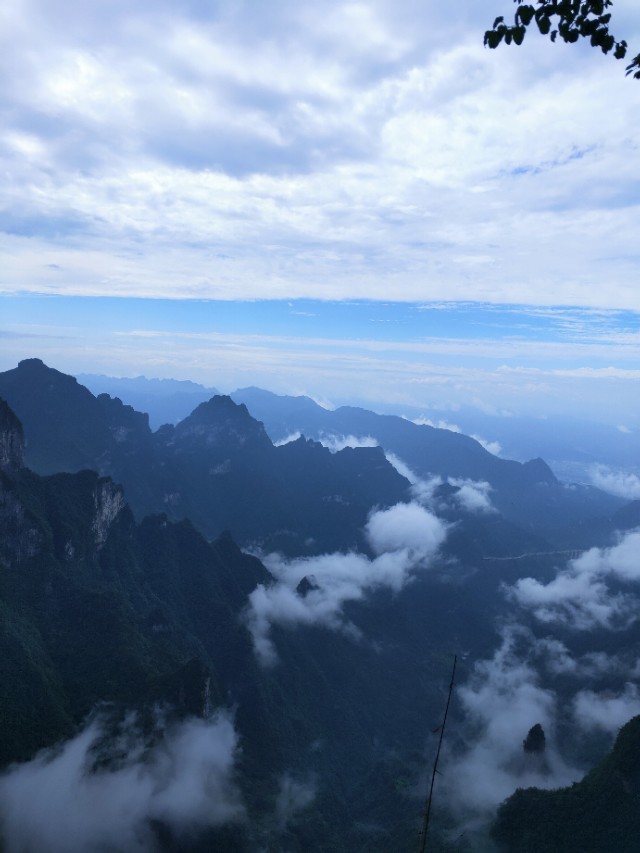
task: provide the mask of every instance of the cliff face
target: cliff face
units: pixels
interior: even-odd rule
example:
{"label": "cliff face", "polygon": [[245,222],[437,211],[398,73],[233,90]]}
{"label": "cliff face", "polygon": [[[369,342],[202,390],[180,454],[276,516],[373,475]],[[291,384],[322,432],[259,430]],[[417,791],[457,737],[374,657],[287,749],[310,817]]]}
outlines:
{"label": "cliff face", "polygon": [[103,479],[97,483],[93,493],[95,509],[95,513],[92,523],[92,531],[94,532],[96,545],[100,547],[105,543],[111,526],[120,512],[124,508],[125,504],[123,493],[121,489],[117,487],[108,479]]}
{"label": "cliff face", "polygon": [[15,471],[22,467],[24,451],[24,439],[22,425],[5,400],[0,398],[0,470],[9,471]]}

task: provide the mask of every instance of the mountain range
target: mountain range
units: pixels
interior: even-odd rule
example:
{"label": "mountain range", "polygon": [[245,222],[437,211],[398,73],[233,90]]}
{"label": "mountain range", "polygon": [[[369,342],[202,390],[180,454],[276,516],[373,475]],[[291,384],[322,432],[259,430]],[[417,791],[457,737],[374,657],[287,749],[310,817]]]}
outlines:
{"label": "mountain range", "polygon": [[[542,459],[523,464],[497,458],[468,436],[358,409],[325,410],[306,398],[283,398],[253,389],[201,401],[181,421],[152,430],[147,415],[102,392],[96,397],[75,379],[30,358],[0,376],[0,464],[0,671],[1,763],[20,762],[0,777],[0,802],[8,849],[47,849],[35,826],[48,827],[50,850],[132,849],[124,830],[133,832],[146,850],[400,850],[415,847],[430,759],[436,744],[453,654],[459,657],[460,698],[452,709],[449,762],[451,780],[482,734],[464,719],[488,694],[483,679],[499,676],[505,697],[527,662],[496,649],[510,630],[528,656],[553,648],[553,688],[569,704],[574,676],[557,661],[589,662],[592,690],[619,691],[640,641],[635,622],[586,634],[564,627],[555,634],[521,609],[515,634],[513,602],[521,580],[551,590],[558,572],[577,571],[572,552],[590,538],[605,554],[639,525],[638,504],[559,482]],[[76,753],[90,770],[67,786],[80,802],[91,785],[100,786],[105,814],[114,814],[109,831],[88,820],[78,831],[78,845],[53,846],[55,814],[25,823],[5,804],[31,780],[37,791],[44,774],[66,781]],[[432,850],[473,850],[479,836],[460,837],[465,819],[454,807],[455,784],[434,809]],[[541,849],[531,828],[531,847],[517,847],[513,839],[522,814],[539,808],[534,825],[560,807],[550,794],[541,806],[520,798],[500,810],[493,838],[506,851]],[[568,751],[594,760],[607,743],[575,729],[568,718],[560,723]],[[220,813],[196,814],[187,781],[201,772],[216,792]],[[516,751],[533,723],[525,714],[500,735]],[[114,790],[129,786],[139,809],[120,810]],[[597,669],[605,649],[618,669]],[[171,807],[157,805],[163,790],[171,791]],[[538,675],[527,675],[534,700]],[[38,750],[58,743],[56,751],[37,756]],[[146,776],[155,780],[142,798]],[[597,791],[598,774],[585,787]],[[208,755],[206,767],[192,756]]]}

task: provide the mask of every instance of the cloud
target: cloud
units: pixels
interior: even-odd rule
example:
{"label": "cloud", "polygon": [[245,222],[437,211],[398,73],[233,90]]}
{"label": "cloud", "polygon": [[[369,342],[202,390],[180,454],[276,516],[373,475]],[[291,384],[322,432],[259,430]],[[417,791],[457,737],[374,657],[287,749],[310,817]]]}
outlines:
{"label": "cloud", "polygon": [[[244,618],[252,636],[256,653],[262,664],[273,665],[277,660],[277,654],[270,636],[271,625],[276,624],[287,627],[302,625],[319,625],[357,637],[358,630],[343,617],[343,605],[348,602],[362,600],[367,593],[380,587],[398,591],[409,582],[413,572],[427,566],[446,537],[446,525],[420,505],[411,503],[372,513],[365,528],[366,537],[376,556],[372,559],[361,553],[334,553],[289,561],[274,553],[262,559],[277,582],[269,586],[259,585],[250,595]],[[308,587],[302,593],[298,587],[305,577]]]}
{"label": "cloud", "polygon": [[[0,87],[3,112],[9,119],[0,137],[3,170],[5,287],[60,292],[190,295],[212,298],[233,292],[240,297],[336,296],[387,299],[392,289],[402,299],[490,299],[523,303],[615,303],[634,308],[633,179],[637,171],[637,153],[627,131],[637,111],[637,94],[620,79],[620,65],[586,51],[558,51],[541,39],[516,51],[485,51],[481,45],[487,18],[472,0],[460,3],[455,27],[440,8],[410,0],[401,11],[389,0],[369,4],[329,1],[320,9],[282,1],[268,15],[244,4],[155,4],[152,16],[148,2],[117,3],[110,15],[95,5],[76,15],[44,0],[12,4],[3,19],[6,61],[12,72]],[[54,280],[39,261],[48,254],[67,273]],[[606,269],[608,288],[598,286]],[[606,111],[606,127],[596,119]]]}
{"label": "cloud", "polygon": [[302,435],[300,431],[296,431],[279,440],[274,442],[274,446],[278,447],[297,441]]}
{"label": "cloud", "polygon": [[476,434],[472,434],[471,437],[475,440],[486,450],[493,455],[499,456],[502,451],[502,447],[499,441],[495,440],[491,441],[485,439]]}
{"label": "cloud", "polygon": [[635,500],[640,499],[640,477],[634,473],[615,470],[603,465],[596,465],[591,468],[589,472],[592,484],[597,487],[612,494],[631,500]]}
{"label": "cloud", "polygon": [[462,431],[460,427],[455,424],[446,421],[442,419],[435,421],[425,417],[420,417],[412,420],[412,422],[417,425],[425,425],[440,429],[445,429],[457,433],[461,433]]}
{"label": "cloud", "polygon": [[[539,621],[548,623],[561,622],[576,630],[589,630],[595,627],[613,629],[626,627],[638,618],[638,598],[633,586],[640,581],[640,564],[637,557],[640,552],[640,531],[633,531],[625,534],[615,546],[603,549],[593,548],[569,563],[567,568],[559,571],[554,579],[545,585],[531,577],[518,580],[509,590],[510,596],[522,606],[530,610]],[[611,581],[621,582],[631,587],[630,591],[615,591],[611,589]]]}
{"label": "cloud", "polygon": [[640,714],[640,691],[637,685],[632,683],[627,683],[619,694],[609,691],[597,693],[591,690],[582,690],[574,697],[573,710],[576,722],[585,730],[601,729],[611,734],[616,734],[619,729],[634,716]]}
{"label": "cloud", "polygon": [[353,435],[322,434],[318,439],[321,444],[329,449],[332,453],[336,453],[346,448],[369,448],[378,446],[378,441],[374,438],[370,436],[357,437]]}
{"label": "cloud", "polygon": [[[446,478],[446,481],[457,489],[452,499],[465,511],[473,513],[491,513],[496,511],[492,504],[489,496],[492,488],[488,482],[461,478]],[[435,508],[435,490],[444,483],[440,476],[433,476],[426,480],[421,478],[394,453],[386,452],[385,456],[388,462],[403,476],[411,482],[411,494],[416,502],[426,507]]]}
{"label": "cloud", "polygon": [[229,714],[220,712],[208,720],[192,719],[168,728],[159,742],[150,745],[144,740],[134,717],[126,718],[115,738],[110,739],[106,724],[96,719],[62,747],[42,752],[31,761],[10,767],[0,778],[0,822],[8,853],[97,853],[102,850],[125,850],[129,853],[150,853],[156,849],[151,821],[161,821],[169,825],[178,835],[244,819],[244,809],[234,781],[234,765],[239,743]]}
{"label": "cloud", "polygon": [[279,780],[279,790],[276,802],[276,815],[279,826],[282,828],[293,819],[302,811],[310,806],[316,798],[317,786],[313,778],[299,779],[288,773],[284,773]]}
{"label": "cloud", "polygon": [[574,656],[563,642],[550,636],[532,640],[531,653],[543,666],[546,671],[554,676],[567,676],[585,681],[599,678],[605,675],[611,676],[622,673],[632,674],[629,663],[622,658],[599,651],[588,652],[579,656]]}
{"label": "cloud", "polygon": [[367,522],[366,529],[367,538],[374,551],[379,555],[390,552],[408,550],[415,559],[425,558],[433,554],[443,542],[446,534],[446,529],[442,521],[415,502],[407,504],[398,504],[389,509],[373,513]]}
{"label": "cloud", "polygon": [[385,456],[387,460],[396,470],[399,474],[407,479],[411,485],[411,493],[413,498],[420,504],[428,507],[433,505],[434,492],[442,483],[441,477],[435,476],[427,480],[421,478],[405,463],[395,454],[391,452],[385,452]]}
{"label": "cloud", "polygon": [[[418,417],[411,421],[417,425],[427,425],[435,428],[448,430],[457,433],[462,433],[462,429],[455,424],[446,421],[442,419],[435,421],[425,417]],[[500,455],[502,448],[498,441],[489,441],[476,434],[472,434],[471,437],[484,447],[486,450],[494,455]]]}
{"label": "cloud", "polygon": [[491,485],[485,481],[476,481],[467,479],[449,478],[451,485],[458,487],[458,491],[455,493],[454,498],[462,508],[469,512],[482,514],[491,513],[496,511],[491,502],[489,495],[492,489]]}
{"label": "cloud", "polygon": [[[503,632],[501,644],[492,658],[476,663],[467,682],[458,687],[457,695],[465,717],[467,748],[462,754],[448,761],[445,783],[452,804],[458,808],[482,812],[491,811],[518,787],[554,788],[575,781],[579,775],[566,765],[559,755],[555,743],[556,698],[553,692],[541,686],[539,675],[520,655],[518,647],[524,637],[518,629],[508,628]],[[539,761],[525,755],[522,744],[530,728],[539,722],[545,731],[547,746],[543,759]]]}

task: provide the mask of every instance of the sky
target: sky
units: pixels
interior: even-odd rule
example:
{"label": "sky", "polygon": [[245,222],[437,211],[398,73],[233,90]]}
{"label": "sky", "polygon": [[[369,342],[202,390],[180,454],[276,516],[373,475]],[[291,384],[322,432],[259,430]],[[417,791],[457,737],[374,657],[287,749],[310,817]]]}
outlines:
{"label": "sky", "polygon": [[[237,0],[103,0],[83,5],[64,0],[3,0],[0,17],[0,370],[33,355],[66,372],[191,379],[226,390],[253,384],[282,393],[305,393],[322,400],[384,401],[437,409],[468,403],[485,409],[588,415],[640,429],[640,297],[638,288],[640,160],[635,122],[640,106],[640,84],[624,77],[624,64],[583,45],[552,44],[532,31],[521,48],[484,49],[483,34],[496,15],[513,12],[509,0],[461,0],[453,5],[422,0],[302,3]],[[631,56],[640,51],[640,11],[635,0],[615,0],[610,27],[629,42]]]}

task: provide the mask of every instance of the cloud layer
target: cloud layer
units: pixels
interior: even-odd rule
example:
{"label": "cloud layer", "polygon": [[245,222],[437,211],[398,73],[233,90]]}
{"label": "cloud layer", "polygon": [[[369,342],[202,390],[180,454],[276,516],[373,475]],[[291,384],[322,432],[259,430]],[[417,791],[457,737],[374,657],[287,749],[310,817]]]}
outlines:
{"label": "cloud layer", "polygon": [[[481,37],[493,14],[469,0],[459,3],[454,26],[444,9],[410,0],[400,10],[389,0],[365,4],[329,0],[319,9],[281,0],[265,14],[243,3],[183,4],[136,2],[93,5],[77,15],[62,3],[9,0],[3,6],[3,73],[0,100],[6,120],[1,134],[3,289],[54,293],[188,296],[194,298],[333,297],[451,299],[637,307],[634,280],[637,148],[632,134],[640,93],[624,79],[622,65],[591,51],[567,48],[531,35],[519,50],[485,51]],[[630,44],[640,27],[622,1],[616,10]]]}

